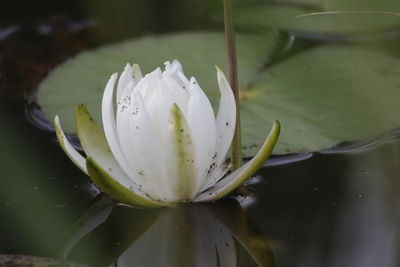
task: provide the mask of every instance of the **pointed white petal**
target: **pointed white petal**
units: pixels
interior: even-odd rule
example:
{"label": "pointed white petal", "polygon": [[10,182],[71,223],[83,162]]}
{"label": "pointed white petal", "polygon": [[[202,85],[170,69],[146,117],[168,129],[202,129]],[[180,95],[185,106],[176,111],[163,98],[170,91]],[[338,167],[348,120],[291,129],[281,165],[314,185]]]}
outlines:
{"label": "pointed white petal", "polygon": [[169,179],[165,188],[168,196],[170,197],[169,201],[173,201],[177,200],[175,193],[175,180],[178,175],[178,171],[177,167],[175,163],[175,158],[170,155],[174,155],[174,151],[175,147],[171,142],[171,138],[170,134],[172,126],[171,123],[171,107],[174,103],[170,94],[169,90],[158,90],[154,95],[149,101],[146,105],[146,109],[151,120],[154,126],[156,134],[161,142],[165,156],[164,160],[166,165],[166,179]]}
{"label": "pointed white petal", "polygon": [[215,165],[212,164],[215,157],[216,135],[216,123],[214,113],[211,105],[207,97],[201,89],[194,78],[191,78],[191,83],[188,89],[191,95],[188,108],[188,123],[192,131],[193,136],[192,138],[194,142],[197,161],[196,162],[196,189],[199,190],[199,188],[204,182],[208,174],[214,171]]}
{"label": "pointed white petal", "polygon": [[129,65],[131,64],[126,64],[126,65],[123,72],[122,72],[118,81],[117,90],[117,94],[116,96],[117,102],[121,101],[122,94],[123,92],[126,88],[129,83],[133,82],[133,71],[131,66]]}
{"label": "pointed white petal", "polygon": [[137,64],[133,64],[132,66],[133,80],[135,83],[136,85],[143,77],[142,72],[140,66]]}
{"label": "pointed white petal", "polygon": [[171,64],[169,61],[168,61],[164,63],[165,67],[165,71],[172,72],[172,73],[183,72],[183,69],[181,64],[178,60],[174,59]]}
{"label": "pointed white petal", "polygon": [[188,85],[190,82],[182,71],[177,71],[177,76],[182,84],[184,85]]}
{"label": "pointed white petal", "polygon": [[129,166],[123,154],[118,140],[116,126],[114,110],[113,105],[113,98],[114,86],[118,75],[115,72],[111,77],[107,84],[103,95],[102,102],[102,114],[103,126],[106,138],[109,146],[114,156],[119,164],[125,172],[125,173],[129,173],[131,171]]}
{"label": "pointed white petal", "polygon": [[[216,155],[213,162],[216,166],[214,171],[222,173],[218,170],[225,159],[226,155],[229,150],[233,137],[235,128],[236,120],[236,102],[232,91],[230,86],[223,73],[218,67],[217,70],[217,76],[221,97],[220,96],[219,109],[217,115],[216,121],[217,133],[217,138],[215,150]],[[205,182],[203,185],[202,190],[210,186],[216,182],[220,177],[213,172]]]}
{"label": "pointed white petal", "polygon": [[134,97],[133,112],[129,121],[129,128],[132,135],[131,140],[132,147],[134,148],[132,160],[141,168],[138,172],[142,179],[146,179],[147,183],[154,193],[159,198],[164,201],[170,198],[167,188],[168,186],[168,180],[166,164],[166,156],[160,138],[155,129],[151,119],[145,107],[144,102],[140,94],[138,94]]}
{"label": "pointed white petal", "polygon": [[163,74],[163,83],[164,85],[166,90],[168,90],[172,97],[173,97],[174,101],[179,107],[186,117],[187,117],[188,109],[189,98],[190,96],[187,89],[187,84],[184,85],[178,82],[176,78],[174,78],[173,74],[169,72],[165,71]]}
{"label": "pointed white petal", "polygon": [[129,119],[132,112],[132,106],[133,100],[131,94],[127,94],[133,89],[133,84],[131,83],[125,90],[123,98],[119,101],[117,105],[116,118],[116,127],[117,139],[119,144],[122,151],[123,156],[126,160],[128,166],[129,172],[127,172],[133,181],[135,176],[134,174],[135,172],[134,162],[133,162],[129,151],[133,149],[130,143],[131,137],[129,129]]}
{"label": "pointed white petal", "polygon": [[183,72],[182,66],[180,62],[176,60],[175,59],[172,63],[168,62],[165,62],[165,70],[162,75],[165,75],[173,79],[174,83],[178,85],[177,88],[182,87],[184,90],[189,85],[189,81],[186,77]]}
{"label": "pointed white petal", "polygon": [[145,75],[145,77],[140,80],[132,93],[132,95],[139,93],[141,94],[143,98],[145,103],[148,103],[149,101],[160,88],[160,82],[162,78],[162,73],[160,68],[158,68],[152,72]]}
{"label": "pointed white petal", "polygon": [[79,167],[84,173],[88,174],[86,167],[86,159],[78,152],[73,147],[68,140],[64,133],[60,124],[59,118],[57,114],[54,120],[54,124],[58,140],[62,148],[67,155],[77,167]]}
{"label": "pointed white petal", "polygon": [[217,182],[215,185],[203,192],[196,197],[194,201],[198,202],[201,201],[206,201],[215,200],[220,198],[228,194],[234,190],[239,186],[247,179],[251,177],[264,163],[272,152],[275,145],[277,141],[280,131],[280,125],[279,121],[275,121],[269,134],[263,145],[260,150],[255,157],[240,168]]}
{"label": "pointed white petal", "polygon": [[158,135],[154,129],[150,118],[145,108],[141,94],[138,93],[132,97],[132,101],[127,110],[119,110],[117,116],[117,124],[120,143],[125,145],[122,148],[124,154],[128,161],[128,163],[132,169],[131,179],[136,183],[139,188],[150,195],[155,199],[167,198],[165,189],[167,184],[165,180],[166,171],[165,170],[165,158],[163,149]]}

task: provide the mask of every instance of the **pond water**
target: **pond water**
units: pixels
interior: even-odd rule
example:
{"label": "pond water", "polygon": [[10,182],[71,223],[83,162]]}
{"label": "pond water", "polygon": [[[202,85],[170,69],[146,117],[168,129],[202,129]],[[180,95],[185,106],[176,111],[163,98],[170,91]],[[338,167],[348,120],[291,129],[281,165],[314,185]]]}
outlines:
{"label": "pond water", "polygon": [[[157,20],[152,22],[142,15],[143,27],[135,26],[130,31],[120,22],[111,23],[106,20],[115,17],[99,7],[88,1],[73,1],[57,6],[48,3],[46,8],[33,5],[32,10],[37,11],[37,16],[32,15],[22,19],[23,14],[3,16],[0,34],[0,51],[4,52],[0,62],[0,83],[3,93],[0,103],[0,163],[0,266],[31,266],[26,262],[33,261],[39,266],[107,266],[226,266],[317,267],[395,267],[400,265],[400,134],[394,131],[363,142],[351,143],[314,153],[305,153],[274,157],[246,184],[250,196],[244,197],[237,195],[213,204],[181,205],[173,209],[139,209],[117,204],[99,192],[90,182],[68,159],[59,146],[49,124],[41,119],[41,114],[31,101],[32,91],[48,70],[80,51],[100,44],[130,36],[136,36],[150,31],[161,32],[172,30],[207,28],[214,23],[194,22],[179,26],[177,22],[187,22],[191,13],[175,21],[161,12],[167,5],[155,0],[139,6],[148,12],[156,7]],[[321,42],[301,39],[293,49],[293,53]],[[64,262],[46,262],[42,257],[69,261],[68,265]],[[39,258],[10,258],[13,254],[35,256]],[[114,33],[107,32],[106,25],[118,25]],[[12,12],[16,6],[10,5],[6,10]],[[185,5],[180,1],[175,1],[174,6]],[[209,9],[201,9],[197,17]],[[101,28],[96,26],[100,17]],[[214,5],[210,4],[211,11],[215,11]],[[123,12],[117,8],[112,12]]]}

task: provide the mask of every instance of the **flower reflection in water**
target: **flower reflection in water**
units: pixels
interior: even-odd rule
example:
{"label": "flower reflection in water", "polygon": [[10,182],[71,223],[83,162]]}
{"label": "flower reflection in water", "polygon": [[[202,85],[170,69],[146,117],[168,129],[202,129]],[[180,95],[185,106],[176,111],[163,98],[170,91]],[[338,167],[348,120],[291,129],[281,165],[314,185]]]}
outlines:
{"label": "flower reflection in water", "polygon": [[[80,226],[65,247],[65,256],[95,266],[205,266],[209,267],[216,266],[226,267],[241,266],[262,266],[271,267],[275,266],[273,255],[267,241],[259,232],[244,209],[233,200],[222,201],[216,204],[181,204],[177,208],[152,210],[144,209],[134,209],[124,206],[116,205],[112,208],[106,200],[81,218]],[[104,214],[109,214],[106,220]]]}

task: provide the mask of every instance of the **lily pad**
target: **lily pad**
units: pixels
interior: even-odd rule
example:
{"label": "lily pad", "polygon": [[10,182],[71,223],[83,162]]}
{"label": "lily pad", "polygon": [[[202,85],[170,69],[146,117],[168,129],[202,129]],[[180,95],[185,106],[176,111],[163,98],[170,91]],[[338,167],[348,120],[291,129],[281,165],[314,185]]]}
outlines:
{"label": "lily pad", "polygon": [[373,33],[384,31],[400,30],[400,14],[395,13],[400,11],[400,2],[387,0],[378,6],[376,1],[363,1],[363,3],[354,3],[354,1],[334,1],[325,1],[311,6],[306,3],[287,4],[267,3],[255,3],[238,5],[235,14],[235,20],[239,26],[250,28],[277,28],[291,31],[300,34],[306,33],[311,34],[327,35]]}
{"label": "lily pad", "polygon": [[[214,103],[218,103],[219,93],[217,82],[217,76],[214,65],[218,65],[225,70],[226,60],[224,34],[217,32],[200,32],[196,33],[183,33],[164,35],[126,41],[95,50],[83,53],[67,62],[56,69],[43,81],[39,88],[37,100],[46,115],[51,119],[58,114],[64,130],[70,133],[75,133],[75,123],[74,114],[76,107],[80,104],[85,104],[96,120],[101,124],[101,101],[103,90],[110,76],[115,72],[121,72],[126,63],[137,63],[141,66],[143,73],[147,73],[162,65],[166,61],[176,59],[180,60],[188,77],[195,76],[202,87]],[[272,33],[266,36],[242,35],[237,35],[238,49],[238,63],[240,71],[240,81],[242,85],[248,84],[255,72],[261,68],[264,62],[272,52],[273,48],[277,46],[278,40]]]}
{"label": "lily pad", "polygon": [[[239,35],[239,69],[241,85],[241,105],[244,152],[245,156],[254,156],[258,150],[275,119],[279,119],[282,124],[281,135],[274,153],[280,154],[313,151],[329,148],[344,141],[354,141],[375,136],[400,126],[400,102],[400,60],[383,52],[357,46],[327,45],[304,51],[285,60],[262,72],[261,65],[277,42],[270,38]],[[105,83],[112,72],[120,70],[126,61],[143,63],[143,71],[147,72],[162,64],[166,55],[172,55],[182,61],[187,74],[195,76],[215,105],[219,97],[215,70],[210,66],[217,64],[224,65],[225,57],[223,39],[223,35],[219,33],[187,33],[156,37],[148,37],[135,41],[129,41],[82,54],[56,69],[42,84],[39,91],[38,101],[49,118],[59,114],[64,128],[72,134],[75,130],[74,109],[81,103],[86,103],[97,121],[101,123],[100,112],[101,98]]]}
{"label": "lily pad", "polygon": [[400,125],[400,60],[382,52],[354,46],[334,45],[326,45],[305,51],[270,68],[260,75],[253,85],[246,90],[242,97],[243,133],[245,144],[254,143],[247,151],[247,155],[255,152],[264,139],[264,134],[276,117],[282,122],[281,135],[274,153],[288,153],[314,151],[329,148],[343,141],[355,141],[375,136],[383,132],[391,130]]}

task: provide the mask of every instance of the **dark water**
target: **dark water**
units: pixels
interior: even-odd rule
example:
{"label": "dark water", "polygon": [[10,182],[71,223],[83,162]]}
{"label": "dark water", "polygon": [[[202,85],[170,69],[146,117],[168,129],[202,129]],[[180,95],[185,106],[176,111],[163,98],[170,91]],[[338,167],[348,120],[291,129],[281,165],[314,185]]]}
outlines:
{"label": "dark water", "polygon": [[[259,173],[246,184],[250,195],[246,198],[236,196],[213,204],[183,205],[173,209],[136,209],[116,204],[91,185],[88,179],[68,159],[56,143],[55,134],[47,129],[49,124],[37,122],[38,115],[32,115],[32,108],[26,113],[26,96],[49,69],[81,50],[95,45],[102,38],[110,40],[121,38],[113,34],[103,35],[90,31],[93,24],[85,17],[88,11],[76,1],[58,5],[48,4],[41,6],[29,4],[36,11],[15,15],[16,4],[9,4],[1,21],[9,32],[19,28],[17,38],[2,30],[4,39],[14,38],[11,43],[0,44],[3,52],[1,75],[4,92],[0,101],[0,167],[0,253],[32,255],[68,260],[94,266],[236,266],[319,267],[400,267],[400,135],[396,132],[353,146],[348,144],[335,149],[312,154],[303,154],[271,159]],[[150,24],[131,31],[135,34],[152,29],[157,32],[179,27],[170,21],[167,25],[156,26]],[[51,31],[37,32],[37,25],[53,26],[45,29],[55,29],[63,38]],[[10,54],[11,46],[33,57]],[[115,30],[123,37],[127,30],[121,27]],[[73,31],[77,26],[85,29],[84,33]],[[163,5],[156,1],[151,1],[150,6]],[[11,66],[5,59],[16,59]],[[29,118],[37,118],[33,126]],[[189,28],[197,25],[185,24]]]}
{"label": "dark water", "polygon": [[2,169],[0,203],[0,240],[2,253],[25,254],[57,258],[62,257],[96,266],[149,266],[202,266],[230,266],[234,263],[244,266],[257,266],[257,261],[263,266],[399,266],[400,179],[400,141],[395,139],[376,144],[363,150],[336,154],[314,154],[303,160],[282,165],[264,167],[247,185],[250,195],[246,200],[239,197],[216,204],[198,205],[184,205],[175,209],[145,210],[116,205],[106,197],[94,198],[98,193],[87,180],[67,159],[56,143],[54,135],[36,128],[27,121],[22,106],[2,104],[0,116],[3,123],[2,133],[9,141],[1,150]]}

